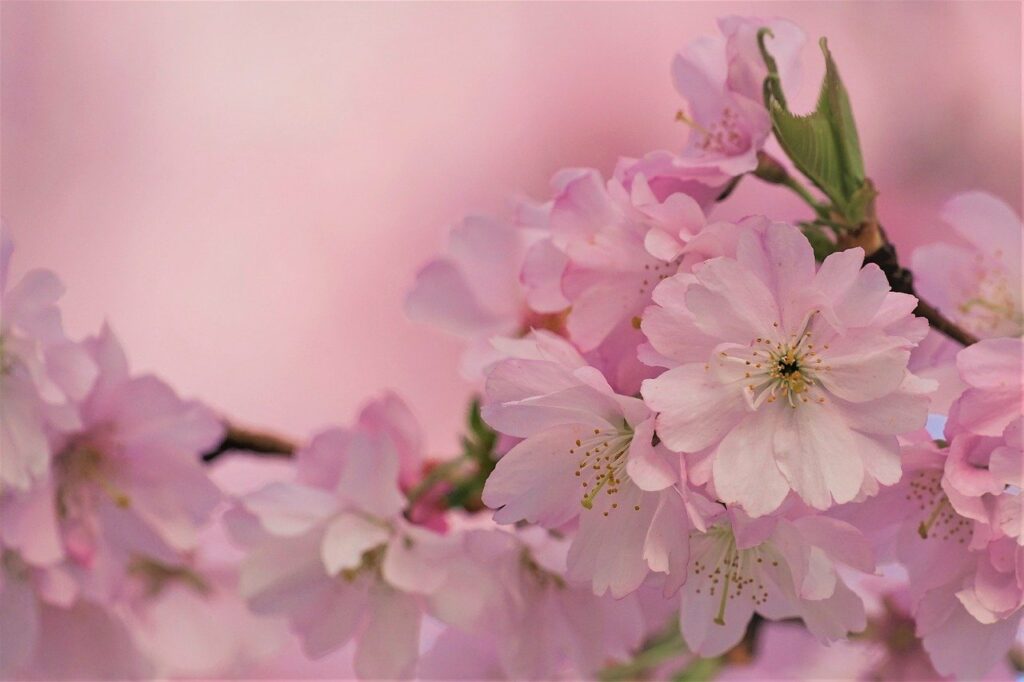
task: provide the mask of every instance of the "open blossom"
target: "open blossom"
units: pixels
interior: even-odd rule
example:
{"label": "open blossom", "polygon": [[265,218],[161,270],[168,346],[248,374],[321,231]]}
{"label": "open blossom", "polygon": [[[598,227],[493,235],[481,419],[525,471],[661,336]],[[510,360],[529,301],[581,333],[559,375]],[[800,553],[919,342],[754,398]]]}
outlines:
{"label": "open blossom", "polygon": [[916,299],[891,291],[884,275],[873,263],[862,268],[863,251],[858,248],[831,254],[817,270],[809,242],[794,226],[762,223],[741,233],[735,258],[718,257],[662,283],[655,294],[655,305],[644,314],[643,328],[654,352],[672,368],[642,385],[645,402],[657,413],[657,434],[671,450],[693,454],[695,483],[711,480],[719,500],[740,504],[753,517],[773,512],[792,490],[814,508],[825,509],[897,481],[901,475],[896,435],[924,426],[931,386],[906,371],[910,350],[926,331],[925,322],[911,315]]}
{"label": "open blossom", "polygon": [[989,194],[980,192],[969,192],[952,197],[944,206],[940,215],[967,244],[963,246],[944,243],[930,244],[916,249],[912,255],[911,263],[915,276],[915,287],[925,298],[966,330],[982,338],[1020,336],[1024,331],[1024,314],[1022,310],[1021,285],[1022,221],[1008,204]]}
{"label": "open blossom", "polygon": [[494,365],[487,375],[482,417],[499,432],[525,439],[502,457],[488,479],[483,494],[484,503],[497,510],[493,518],[501,524],[525,520],[553,529],[579,517],[579,527],[568,554],[568,578],[592,582],[595,593],[621,596],[638,588],[650,569],[664,573],[673,564],[685,560],[685,534],[692,524],[700,524],[703,497],[680,486],[680,458],[653,444],[654,415],[639,399],[614,393],[600,373],[585,362],[570,344],[550,333],[536,332],[529,338],[505,345],[509,358]]}
{"label": "open blossom", "polygon": [[824,643],[845,638],[849,632],[862,630],[866,624],[863,603],[840,579],[835,567],[842,564],[864,572],[874,571],[875,564],[869,543],[853,526],[841,521],[799,511],[800,504],[793,504],[786,514],[751,520],[741,512],[731,510],[703,533],[696,531],[690,533],[690,557],[685,573],[668,577],[674,586],[682,583],[680,608],[681,630],[687,645],[702,656],[717,656],[738,644],[752,615],[756,612],[769,619],[801,617],[810,632]]}
{"label": "open blossom", "polygon": [[778,63],[781,77],[788,83],[795,78],[799,54],[804,42],[804,33],[790,22],[779,19],[768,20],[733,16],[719,19],[720,37],[706,37],[695,40],[677,54],[671,67],[675,86],[687,103],[687,120],[691,127],[688,143],[681,156],[695,164],[715,166],[723,172],[734,176],[753,170],[757,164],[756,153],[763,147],[770,130],[770,120],[763,102],[763,82],[768,73],[757,44],[757,32],[764,27],[769,28],[774,36],[766,37],[766,44]]}
{"label": "open blossom", "polygon": [[96,366],[80,346],[68,340],[64,333],[57,302],[65,289],[53,273],[45,270],[32,270],[10,287],[8,281],[13,247],[9,238],[4,234],[0,240],[0,390],[0,491],[10,486],[23,491],[46,473],[51,457],[49,438],[51,432],[76,428],[80,424],[73,403],[88,391],[96,377]]}
{"label": "open blossom", "polygon": [[436,590],[445,579],[448,548],[446,538],[407,522],[402,515],[405,499],[399,488],[399,452],[386,430],[361,425],[351,430],[333,429],[323,432],[296,454],[297,482],[275,482],[241,499],[232,519],[236,538],[248,550],[241,569],[240,590],[255,612],[287,616],[307,655],[318,659],[353,639],[357,640],[355,671],[362,677],[404,677],[412,674],[418,651],[422,606],[419,596]]}
{"label": "open blossom", "polygon": [[48,476],[26,493],[11,494],[3,502],[6,512],[2,531],[3,541],[27,560],[42,566],[60,558],[79,582],[84,595],[104,600],[116,594],[134,561],[147,560],[170,566],[180,562],[182,553],[196,547],[198,532],[221,497],[216,487],[208,478],[198,458],[221,439],[224,427],[208,409],[198,403],[183,401],[165,384],[153,376],[131,376],[123,351],[110,330],[106,328],[83,346],[101,373],[89,393],[76,405],[82,419],[79,429],[55,437],[53,463]]}
{"label": "open blossom", "polygon": [[506,532],[496,528],[467,529],[461,536],[463,551],[452,561],[448,578],[442,587],[430,597],[431,613],[452,627],[425,656],[419,668],[421,678],[452,679],[458,670],[467,671],[469,657],[474,667],[467,679],[550,679],[563,676],[573,679],[591,678],[612,659],[627,659],[644,635],[641,611],[634,594],[621,599],[594,595],[589,586],[574,584],[566,578],[568,542],[536,527]]}

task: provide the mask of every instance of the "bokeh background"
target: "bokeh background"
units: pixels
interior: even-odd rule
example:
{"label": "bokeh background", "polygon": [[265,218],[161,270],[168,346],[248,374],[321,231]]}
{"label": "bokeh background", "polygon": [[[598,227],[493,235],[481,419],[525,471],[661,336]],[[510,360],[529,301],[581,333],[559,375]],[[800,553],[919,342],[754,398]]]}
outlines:
{"label": "bokeh background", "polygon": [[[332,422],[348,421],[365,398],[389,387],[404,395],[425,425],[433,453],[451,452],[469,388],[456,374],[459,341],[405,320],[401,301],[420,264],[442,244],[447,227],[467,212],[501,211],[512,192],[544,197],[549,176],[561,166],[592,165],[609,172],[617,156],[682,146],[687,129],[672,120],[679,103],[667,73],[673,52],[690,38],[715,31],[714,16],[732,13],[787,16],[810,35],[800,106],[810,108],[822,69],[816,38],[827,35],[852,96],[870,174],[880,188],[882,219],[902,250],[949,234],[934,218],[941,201],[959,189],[988,189],[1019,208],[1021,199],[1021,4],[1013,2],[860,2],[609,4],[468,4],[2,3],[2,214],[17,245],[15,273],[40,265],[56,270],[69,287],[64,306],[69,331],[83,336],[108,319],[122,338],[137,369],[152,371],[243,423],[267,427],[295,437]],[[720,216],[765,212],[781,217],[802,217],[801,206],[781,191],[745,181]]]}

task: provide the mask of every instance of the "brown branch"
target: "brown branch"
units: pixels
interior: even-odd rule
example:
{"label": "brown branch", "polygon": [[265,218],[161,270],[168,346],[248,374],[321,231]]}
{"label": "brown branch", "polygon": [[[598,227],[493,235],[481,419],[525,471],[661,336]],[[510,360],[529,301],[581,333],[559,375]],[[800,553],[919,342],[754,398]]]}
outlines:
{"label": "brown branch", "polygon": [[290,457],[296,449],[296,445],[289,441],[275,435],[246,429],[227,423],[225,436],[219,444],[212,450],[203,454],[201,459],[205,462],[210,462],[227,452],[238,451],[269,457]]}

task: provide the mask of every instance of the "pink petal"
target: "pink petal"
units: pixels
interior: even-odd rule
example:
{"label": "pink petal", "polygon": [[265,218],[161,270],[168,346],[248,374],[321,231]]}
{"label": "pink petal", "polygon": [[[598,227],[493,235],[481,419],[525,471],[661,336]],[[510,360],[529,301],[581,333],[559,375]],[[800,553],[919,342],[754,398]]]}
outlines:
{"label": "pink petal", "polygon": [[642,490],[649,491],[661,490],[675,483],[678,477],[677,473],[666,460],[662,453],[657,452],[652,444],[654,433],[654,418],[642,422],[635,427],[632,441],[629,449],[627,463],[627,473],[632,481]]}
{"label": "pink petal", "polygon": [[832,506],[833,498],[838,505],[851,501],[860,490],[864,476],[864,466],[851,431],[836,411],[825,405],[812,402],[800,403],[796,408],[777,406],[780,420],[775,435],[774,447],[778,465],[795,492],[812,507],[823,510]]}
{"label": "pink petal", "polygon": [[517,445],[499,460],[496,467],[487,480],[483,493],[483,500],[486,505],[496,510],[494,517],[498,523],[512,523],[523,519],[548,527],[557,527],[580,512],[581,487],[575,474],[577,458],[568,451],[575,448],[575,441],[586,436],[590,429],[577,425],[562,425],[537,433]]}
{"label": "pink petal", "polygon": [[355,673],[362,679],[402,679],[412,677],[419,650],[419,639],[421,612],[416,600],[411,597],[389,589],[381,589],[373,593],[367,625],[358,642],[354,662]]}
{"label": "pink petal", "polygon": [[717,449],[713,463],[713,473],[715,490],[719,498],[726,503],[739,503],[751,517],[762,516],[776,510],[781,504],[791,489],[775,460],[771,434],[780,427],[776,411],[762,409],[744,419],[723,438]]}
{"label": "pink petal", "polygon": [[321,490],[293,483],[275,482],[257,491],[244,496],[241,501],[244,508],[258,517],[262,526],[275,535],[290,536],[301,535],[328,518],[337,508],[337,502],[333,496]]}
{"label": "pink petal", "polygon": [[717,442],[747,413],[747,407],[738,388],[722,385],[713,379],[702,364],[688,364],[669,370],[658,377],[643,382],[641,392],[649,407],[659,413],[656,419],[656,429],[659,436],[671,450],[684,452],[696,452]]}

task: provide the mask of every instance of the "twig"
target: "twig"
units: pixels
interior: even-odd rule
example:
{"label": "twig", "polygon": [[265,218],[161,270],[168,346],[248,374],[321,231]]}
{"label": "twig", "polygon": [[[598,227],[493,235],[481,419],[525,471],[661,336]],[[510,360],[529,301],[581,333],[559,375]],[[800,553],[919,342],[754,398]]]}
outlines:
{"label": "twig", "polygon": [[202,460],[209,463],[228,451],[241,451],[252,454],[271,457],[289,457],[294,454],[296,447],[292,442],[272,434],[250,430],[235,426],[229,423],[223,440],[212,450],[202,455]]}

